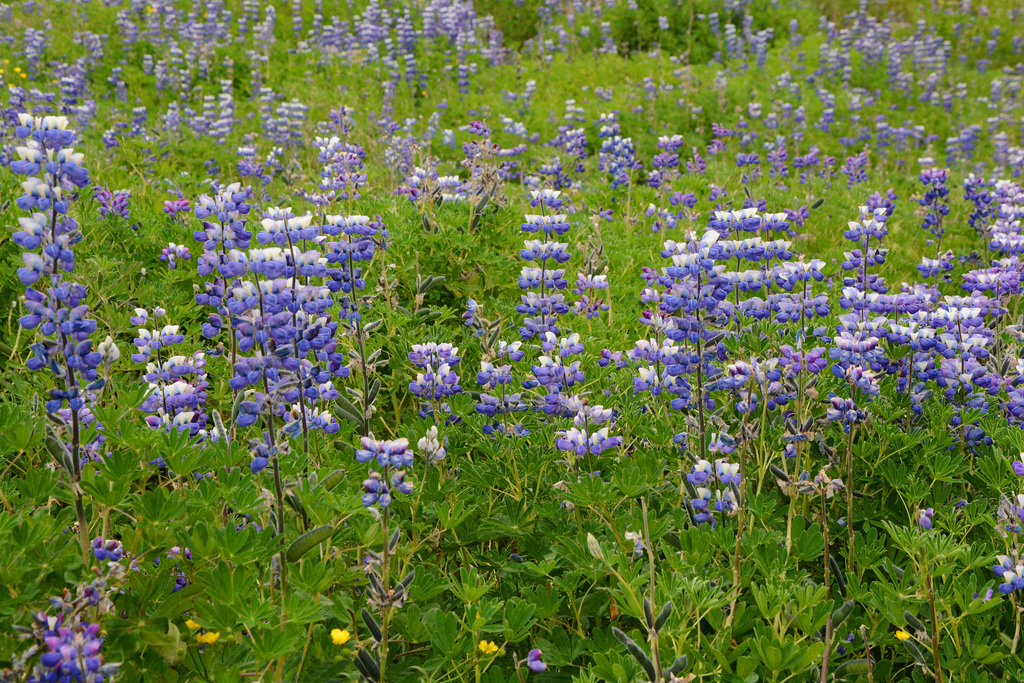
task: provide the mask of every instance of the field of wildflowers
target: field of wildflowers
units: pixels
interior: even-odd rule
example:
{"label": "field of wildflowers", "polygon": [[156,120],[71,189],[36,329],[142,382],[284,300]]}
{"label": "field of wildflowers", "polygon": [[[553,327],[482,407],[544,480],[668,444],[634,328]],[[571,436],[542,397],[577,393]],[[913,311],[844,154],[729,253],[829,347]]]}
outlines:
{"label": "field of wildflowers", "polygon": [[27,0],[0,6],[0,223],[0,451],[0,682],[544,682],[1023,681],[1024,507],[1024,3],[764,0],[306,0]]}

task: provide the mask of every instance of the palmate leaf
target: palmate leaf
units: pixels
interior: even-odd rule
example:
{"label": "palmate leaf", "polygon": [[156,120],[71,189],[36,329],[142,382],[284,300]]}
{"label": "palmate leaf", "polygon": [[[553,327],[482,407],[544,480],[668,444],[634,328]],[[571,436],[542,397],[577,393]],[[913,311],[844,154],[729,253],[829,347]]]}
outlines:
{"label": "palmate leaf", "polygon": [[564,629],[557,627],[551,631],[550,639],[540,639],[537,646],[544,651],[546,661],[553,666],[569,666],[574,662],[585,652],[586,648],[582,640],[567,633]]}
{"label": "palmate leaf", "polygon": [[530,630],[536,622],[534,615],[536,611],[536,606],[517,597],[513,597],[504,605],[503,634],[508,643],[517,643],[525,639],[529,634]]}
{"label": "palmate leaf", "polygon": [[305,634],[305,629],[302,625],[293,623],[285,623],[269,628],[257,628],[250,630],[251,638],[246,640],[255,656],[266,663],[301,649]]}
{"label": "palmate leaf", "polygon": [[177,626],[173,621],[168,621],[165,630],[159,630],[156,625],[148,626],[141,631],[141,640],[170,664],[174,665],[182,661],[186,654],[187,646]]}
{"label": "palmate leaf", "polygon": [[451,655],[454,651],[459,632],[458,618],[453,614],[444,611],[440,609],[435,609],[424,615],[424,621],[431,626],[429,632],[432,646],[442,655]]}

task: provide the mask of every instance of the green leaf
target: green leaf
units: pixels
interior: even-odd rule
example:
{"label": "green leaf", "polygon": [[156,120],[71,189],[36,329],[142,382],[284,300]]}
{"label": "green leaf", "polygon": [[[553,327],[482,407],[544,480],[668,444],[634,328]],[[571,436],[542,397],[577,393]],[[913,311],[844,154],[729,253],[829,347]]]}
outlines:
{"label": "green leaf", "polygon": [[453,653],[455,644],[459,633],[459,626],[457,617],[440,609],[434,609],[427,613],[424,618],[430,626],[430,636],[433,647],[442,654],[447,656]]}
{"label": "green leaf", "polygon": [[506,602],[505,606],[503,624],[503,633],[506,640],[510,643],[518,643],[527,637],[531,628],[537,622],[533,617],[536,612],[536,606],[518,597],[513,597]]}
{"label": "green leaf", "polygon": [[613,482],[624,498],[636,498],[646,493],[649,489],[650,485],[639,468],[632,465],[630,465],[619,470],[613,478]]}
{"label": "green leaf", "polygon": [[186,646],[176,625],[169,621],[165,631],[149,628],[141,629],[142,641],[168,662],[173,665],[177,664],[184,659],[186,652]]}

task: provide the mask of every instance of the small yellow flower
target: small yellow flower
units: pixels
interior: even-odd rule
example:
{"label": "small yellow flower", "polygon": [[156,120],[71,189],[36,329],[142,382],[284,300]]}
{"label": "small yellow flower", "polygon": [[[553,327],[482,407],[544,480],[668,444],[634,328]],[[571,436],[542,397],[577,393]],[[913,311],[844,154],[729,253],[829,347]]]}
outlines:
{"label": "small yellow flower", "polygon": [[499,649],[496,643],[483,640],[479,644],[479,648],[484,654],[489,655],[495,654]]}
{"label": "small yellow flower", "polygon": [[198,643],[204,645],[209,644],[211,645],[215,643],[219,640],[220,634],[219,632],[208,632],[203,634],[197,634],[196,639]]}
{"label": "small yellow flower", "polygon": [[20,75],[21,78],[27,78],[27,74],[23,72]]}
{"label": "small yellow flower", "polygon": [[901,630],[897,630],[895,633],[896,638],[902,641],[908,640],[911,636],[908,632]]}
{"label": "small yellow flower", "polygon": [[332,641],[334,645],[341,646],[347,643],[351,639],[351,635],[349,631],[335,628],[331,632]]}
{"label": "small yellow flower", "polygon": [[191,630],[196,630],[200,628],[200,624],[199,624],[190,618],[184,624]]}

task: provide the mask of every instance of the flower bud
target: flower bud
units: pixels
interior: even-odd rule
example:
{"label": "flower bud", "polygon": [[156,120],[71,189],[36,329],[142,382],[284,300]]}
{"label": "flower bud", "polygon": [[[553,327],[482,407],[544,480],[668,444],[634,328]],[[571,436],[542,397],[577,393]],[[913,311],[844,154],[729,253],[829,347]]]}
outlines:
{"label": "flower bud", "polygon": [[588,533],[587,540],[587,546],[592,556],[597,559],[604,560],[604,553],[598,541],[592,533]]}
{"label": "flower bud", "polygon": [[104,341],[99,345],[98,350],[100,354],[102,363],[107,367],[117,361],[120,357],[120,351],[118,347],[115,343],[112,337],[108,335]]}

